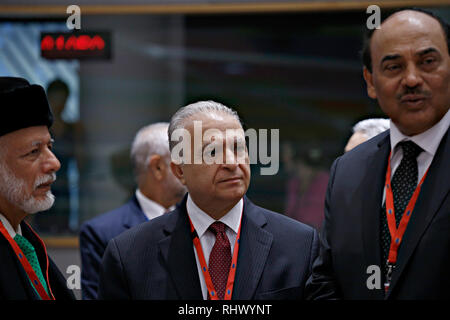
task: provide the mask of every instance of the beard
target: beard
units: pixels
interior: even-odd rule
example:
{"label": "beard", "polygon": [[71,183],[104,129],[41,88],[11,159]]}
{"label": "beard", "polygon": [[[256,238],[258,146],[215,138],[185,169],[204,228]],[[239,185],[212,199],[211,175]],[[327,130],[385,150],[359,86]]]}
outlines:
{"label": "beard", "polygon": [[[27,194],[26,189],[26,183],[23,179],[17,178],[14,174],[8,167],[1,163],[0,164],[0,194],[8,201],[12,204],[18,207],[28,214],[34,214],[41,211],[45,211],[51,208],[54,204],[55,198],[51,191],[47,191],[43,199],[40,200],[35,198],[32,194]],[[47,183],[56,179],[56,173],[48,174],[38,177],[34,183],[33,187],[33,191],[43,183]]]}

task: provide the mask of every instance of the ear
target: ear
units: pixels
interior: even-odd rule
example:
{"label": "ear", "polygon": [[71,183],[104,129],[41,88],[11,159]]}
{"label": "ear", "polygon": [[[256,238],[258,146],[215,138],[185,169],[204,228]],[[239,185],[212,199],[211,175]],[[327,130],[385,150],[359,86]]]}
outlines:
{"label": "ear", "polygon": [[161,181],[164,177],[164,161],[160,155],[151,155],[149,162],[148,163],[148,171],[151,172],[154,177],[159,181]]}
{"label": "ear", "polygon": [[184,185],[186,185],[186,181],[185,181],[183,169],[182,164],[175,164],[174,162],[170,162],[170,167],[175,177],[179,179],[180,182]]}
{"label": "ear", "polygon": [[363,74],[365,81],[367,85],[367,92],[369,97],[373,99],[376,99],[377,97],[375,88],[373,84],[373,76],[371,72],[365,67],[363,69]]}

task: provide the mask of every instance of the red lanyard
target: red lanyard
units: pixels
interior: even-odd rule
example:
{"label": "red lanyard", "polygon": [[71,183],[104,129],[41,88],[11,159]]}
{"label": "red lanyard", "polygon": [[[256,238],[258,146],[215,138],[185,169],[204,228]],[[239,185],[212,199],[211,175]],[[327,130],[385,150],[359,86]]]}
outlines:
{"label": "red lanyard", "polygon": [[385,186],[386,194],[386,214],[391,240],[387,264],[388,264],[388,273],[385,285],[386,292],[389,286],[391,275],[397,261],[398,250],[415,206],[417,200],[423,183],[427,174],[428,170],[425,173],[416,188],[403,214],[397,229],[396,224],[393,196],[391,186],[391,154],[389,154],[388,166],[386,174],[386,182]]}
{"label": "red lanyard", "polygon": [[[190,218],[189,218],[191,230],[191,234],[193,235],[193,243],[195,247],[207,288],[208,294],[211,300],[219,300],[215,289],[210,276],[201,245],[200,240],[197,234]],[[234,251],[227,282],[224,298],[224,300],[231,300],[233,289],[237,265],[238,251],[239,251],[240,235],[243,212],[241,213],[241,219],[234,247]]]}
{"label": "red lanyard", "polygon": [[30,264],[26,257],[18,245],[9,234],[5,228],[2,222],[0,220],[0,231],[7,240],[14,251],[18,259],[22,265],[27,274],[29,278],[32,282],[41,299],[44,300],[55,300],[50,288],[50,284],[48,280],[48,258],[45,246],[43,242],[32,229],[27,223],[27,225],[37,238],[44,249],[46,258],[46,274],[45,274],[47,282],[49,293],[50,291],[50,297],[47,293]]}

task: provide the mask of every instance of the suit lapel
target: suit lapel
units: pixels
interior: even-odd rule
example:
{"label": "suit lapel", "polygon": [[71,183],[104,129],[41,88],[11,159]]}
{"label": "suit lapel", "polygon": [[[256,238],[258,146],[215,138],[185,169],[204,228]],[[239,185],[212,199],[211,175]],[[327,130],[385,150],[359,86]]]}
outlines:
{"label": "suit lapel", "polygon": [[2,283],[0,280],[0,289],[5,294],[4,299],[13,300],[39,300],[39,298],[35,292],[25,271],[19,260],[16,256],[15,253],[6,239],[5,239],[0,232],[0,260],[2,263],[2,273],[7,274],[7,277],[1,277],[8,280]]}
{"label": "suit lapel", "polygon": [[273,238],[272,234],[264,230],[264,227],[267,222],[264,216],[257,210],[259,209],[244,196],[244,211],[242,221],[240,243],[237,266],[235,282],[232,296],[233,300],[248,300],[253,298],[263,271],[269,253]]}
{"label": "suit lapel", "polygon": [[[72,291],[67,288],[66,284],[66,280],[58,268],[50,258],[47,253],[46,248],[42,245],[38,235],[32,230],[28,224],[22,222],[21,225],[23,236],[28,239],[35,249],[41,269],[53,296],[57,299],[71,300],[75,300],[75,296],[74,296]],[[35,295],[36,299],[40,299],[35,291],[30,284],[29,289]],[[25,276],[28,277],[25,272]]]}
{"label": "suit lapel", "polygon": [[449,168],[450,158],[450,146],[449,131],[447,130],[434,157],[429,169],[411,217],[400,247],[398,255],[398,260],[395,272],[393,274],[392,282],[388,293],[388,297],[396,285],[401,274],[409,260],[414,250],[418,244],[423,234],[437,212],[442,203],[449,194],[450,186],[450,172]]}
{"label": "suit lapel", "polygon": [[[190,299],[202,299],[200,283],[190,232],[188,216],[186,210],[186,196],[172,215],[165,227],[165,232],[169,235],[158,243],[161,255],[164,261],[171,279],[175,285],[176,296],[167,298]],[[258,212],[258,208],[245,197],[244,200],[244,211],[242,222],[240,244],[236,274],[235,283],[232,296],[234,300],[252,299],[253,298],[268,256],[272,242],[273,235],[263,229],[267,222],[264,216]]]}
{"label": "suit lapel", "polygon": [[[359,191],[355,201],[362,199],[362,216],[364,254],[366,261],[366,266],[374,265],[381,266],[381,262],[380,231],[380,217],[382,205],[382,199],[385,179],[385,175],[387,168],[387,161],[389,156],[390,146],[389,134],[387,132],[376,146],[377,149],[371,154],[367,160],[367,173],[358,189]],[[383,290],[372,290],[373,298],[383,299]]]}
{"label": "suit lapel", "polygon": [[188,217],[186,210],[186,198],[180,203],[172,214],[165,227],[165,232],[169,235],[158,243],[161,255],[165,262],[169,276],[173,282],[176,292],[173,297],[169,295],[168,299],[176,299],[197,300],[202,299],[202,294],[200,286],[200,280],[198,275],[198,271],[194,253]]}

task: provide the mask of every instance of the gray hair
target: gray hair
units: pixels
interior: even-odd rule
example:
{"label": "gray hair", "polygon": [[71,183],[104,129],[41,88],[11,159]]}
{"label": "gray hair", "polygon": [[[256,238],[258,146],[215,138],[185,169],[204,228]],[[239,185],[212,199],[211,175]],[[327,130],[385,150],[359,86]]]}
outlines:
{"label": "gray hair", "polygon": [[353,131],[354,133],[359,132],[364,134],[370,139],[375,136],[389,129],[390,127],[390,123],[389,119],[379,118],[372,118],[374,119],[369,119],[363,120],[359,122],[353,127]]}
{"label": "gray hair", "polygon": [[188,105],[179,109],[171,118],[169,127],[168,131],[169,147],[171,151],[178,142],[171,140],[172,134],[175,130],[180,128],[184,128],[186,120],[194,115],[198,113],[224,113],[234,118],[243,126],[236,111],[233,109],[215,101],[210,100],[208,101],[201,101],[194,103]]}
{"label": "gray hair", "polygon": [[142,128],[137,132],[132,144],[130,155],[134,170],[136,179],[138,179],[140,175],[146,172],[148,163],[150,159],[150,157],[156,154],[168,158],[170,154],[167,136],[167,131],[169,124],[166,122],[160,122],[154,124],[148,125]]}

